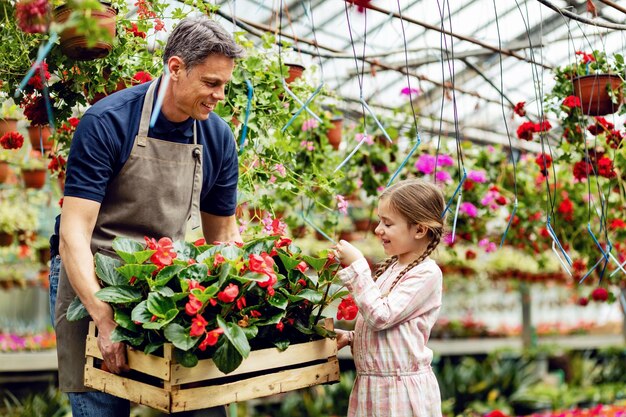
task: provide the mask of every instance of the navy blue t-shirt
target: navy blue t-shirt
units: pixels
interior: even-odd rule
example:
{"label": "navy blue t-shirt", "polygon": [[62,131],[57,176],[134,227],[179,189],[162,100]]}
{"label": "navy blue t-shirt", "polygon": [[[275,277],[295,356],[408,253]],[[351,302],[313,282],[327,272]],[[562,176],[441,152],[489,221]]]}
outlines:
{"label": "navy blue t-shirt", "polygon": [[[68,161],[64,195],[102,202],[106,192],[107,187],[119,172],[129,157],[138,131],[142,107],[149,83],[126,89],[106,97],[87,110],[81,119],[73,138]],[[197,142],[203,145],[203,184],[200,199],[200,210],[207,213],[222,216],[234,215],[236,207],[238,172],[238,162],[236,146],[232,132],[226,122],[212,112],[206,121],[196,121],[197,135]],[[182,143],[193,143],[193,119],[178,123],[170,122],[160,113],[153,128],[149,128],[148,137]],[[52,255],[58,253],[58,241],[54,235],[51,241]],[[58,235],[59,217],[54,232]]]}

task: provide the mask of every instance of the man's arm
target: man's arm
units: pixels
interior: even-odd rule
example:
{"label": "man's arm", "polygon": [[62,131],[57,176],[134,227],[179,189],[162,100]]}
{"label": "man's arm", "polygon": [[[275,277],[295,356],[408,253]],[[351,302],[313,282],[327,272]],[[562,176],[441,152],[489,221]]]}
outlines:
{"label": "man's arm", "polygon": [[218,216],[203,212],[201,212],[201,216],[203,232],[204,237],[207,243],[211,244],[215,241],[224,242],[242,242],[242,240],[237,223],[235,215],[229,216]]}
{"label": "man's arm", "polygon": [[90,200],[69,196],[64,198],[60,228],[60,255],[71,285],[99,329],[98,344],[103,355],[106,366],[114,373],[118,373],[123,370],[128,370],[125,357],[125,350],[123,344],[110,342],[110,336],[116,325],[113,319],[113,311],[110,305],[98,299],[94,294],[101,289],[95,273],[94,260],[90,247],[91,238],[96,222],[100,207],[100,203]]}

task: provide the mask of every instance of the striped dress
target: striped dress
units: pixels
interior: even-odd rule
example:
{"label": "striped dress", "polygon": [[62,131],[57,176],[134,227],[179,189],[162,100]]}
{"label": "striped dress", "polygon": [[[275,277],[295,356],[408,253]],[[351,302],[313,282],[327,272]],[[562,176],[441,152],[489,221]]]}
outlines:
{"label": "striped dress", "polygon": [[437,319],[442,299],[442,273],[434,261],[428,258],[406,273],[389,294],[389,290],[395,279],[404,267],[393,264],[374,282],[366,259],[360,259],[338,273],[340,278],[352,294],[359,309],[353,336],[352,350],[357,372],[357,377],[350,397],[348,417],[441,417],[441,400],[438,383],[430,365],[433,353],[426,345],[432,327]]}

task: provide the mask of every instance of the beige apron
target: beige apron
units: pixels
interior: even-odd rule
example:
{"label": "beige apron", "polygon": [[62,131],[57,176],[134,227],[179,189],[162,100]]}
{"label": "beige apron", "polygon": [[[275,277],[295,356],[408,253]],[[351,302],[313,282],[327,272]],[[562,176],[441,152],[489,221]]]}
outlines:
{"label": "beige apron", "polygon": [[[91,241],[91,252],[112,252],[111,245],[115,236],[123,236],[143,242],[145,236],[157,238],[168,237],[180,241],[185,235],[187,221],[191,219],[192,227],[200,226],[199,203],[202,181],[202,145],[197,144],[195,121],[193,144],[182,144],[148,137],[148,130],[156,83],[152,82],[144,100],[139,130],[129,158],[113,181],[109,185],[101,205]],[[61,267],[55,315],[60,389],[64,392],[82,392],[91,390],[83,386],[85,358],[85,342],[89,318],[76,322],[67,322],[65,312],[76,295],[69,282],[65,268]]]}

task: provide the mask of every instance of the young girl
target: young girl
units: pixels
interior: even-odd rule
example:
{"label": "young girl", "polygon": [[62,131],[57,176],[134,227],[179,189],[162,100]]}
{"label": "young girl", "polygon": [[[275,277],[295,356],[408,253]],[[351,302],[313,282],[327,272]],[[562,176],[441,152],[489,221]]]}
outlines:
{"label": "young girl", "polygon": [[387,259],[373,275],[361,252],[343,239],[335,247],[337,256],[343,265],[350,265],[337,274],[352,294],[359,309],[354,332],[337,330],[339,348],[351,345],[357,373],[357,378],[350,397],[348,416],[369,417],[441,417],[441,400],[438,383],[430,365],[433,354],[426,346],[432,327],[437,319],[442,299],[442,274],[435,262],[428,257],[440,242],[444,228],[443,212],[445,207],[443,194],[435,185],[419,180],[404,180],[385,190],[380,197],[378,211],[380,222],[375,232],[382,242]]}

